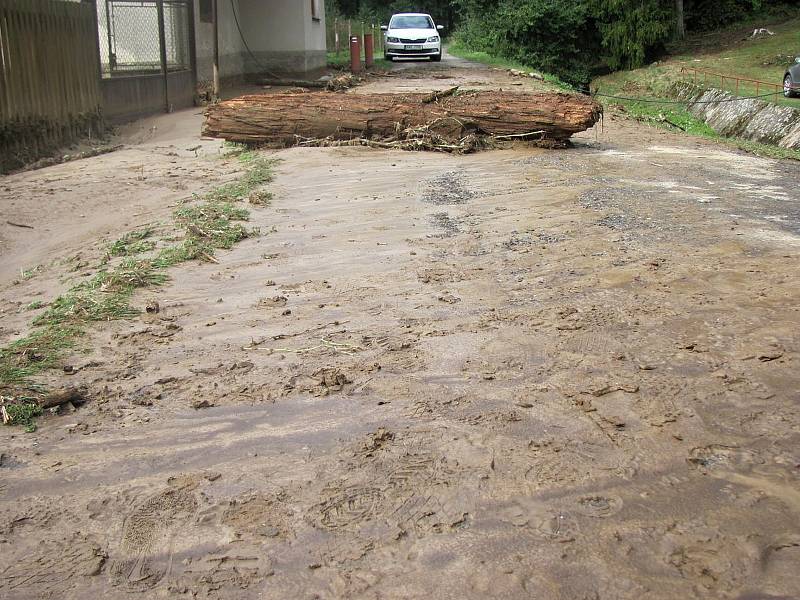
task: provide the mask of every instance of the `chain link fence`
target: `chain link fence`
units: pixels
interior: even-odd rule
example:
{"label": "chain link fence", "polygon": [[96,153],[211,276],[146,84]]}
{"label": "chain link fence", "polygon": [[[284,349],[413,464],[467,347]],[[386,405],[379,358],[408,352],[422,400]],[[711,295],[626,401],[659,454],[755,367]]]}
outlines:
{"label": "chain link fence", "polygon": [[[161,47],[159,30],[160,12],[157,0],[97,0],[100,55],[103,77],[157,73],[162,71]],[[166,67],[168,71],[191,69],[190,52],[190,0],[162,0],[165,48],[166,52]]]}

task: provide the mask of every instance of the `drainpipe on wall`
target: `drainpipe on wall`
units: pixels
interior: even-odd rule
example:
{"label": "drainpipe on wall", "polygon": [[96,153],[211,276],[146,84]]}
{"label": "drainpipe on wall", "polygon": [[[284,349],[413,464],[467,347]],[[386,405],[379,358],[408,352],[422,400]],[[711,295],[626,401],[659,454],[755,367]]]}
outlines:
{"label": "drainpipe on wall", "polygon": [[165,110],[168,114],[172,112],[169,96],[169,84],[166,44],[165,25],[165,20],[163,0],[157,0],[158,28],[160,51],[160,57],[162,69],[164,86],[164,92]]}
{"label": "drainpipe on wall", "polygon": [[219,63],[219,41],[218,18],[218,0],[212,0],[213,41],[213,98],[218,100],[220,96]]}

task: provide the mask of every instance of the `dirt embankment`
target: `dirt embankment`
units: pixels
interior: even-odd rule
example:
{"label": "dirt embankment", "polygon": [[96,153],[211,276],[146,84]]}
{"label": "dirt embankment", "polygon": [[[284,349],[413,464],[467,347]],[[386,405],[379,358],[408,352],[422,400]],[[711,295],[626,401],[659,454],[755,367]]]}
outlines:
{"label": "dirt embankment", "polygon": [[[0,595],[9,598],[54,597],[319,598],[773,598],[799,595],[800,518],[797,388],[800,217],[797,166],[733,153],[658,130],[607,120],[604,129],[579,135],[572,150],[548,151],[523,146],[465,156],[349,148],[294,148],[274,153],[280,160],[272,205],[253,208],[250,225],[262,230],[210,264],[192,263],[173,269],[171,283],[135,296],[137,307],[157,300],[160,312],[101,324],[65,362],[70,374],[52,374],[52,381],[86,385],[91,399],[75,412],[41,419],[36,434],[0,428]],[[34,229],[27,243],[47,269],[1,292],[5,341],[21,331],[32,313],[21,309],[78,276],[56,263],[66,247],[92,265],[102,252],[78,219],[36,209],[32,188],[57,173],[60,186],[81,191],[100,215],[101,196],[117,217],[96,217],[111,239],[119,235],[130,192],[159,219],[173,196],[150,179],[89,179],[105,173],[102,157],[3,181]],[[444,62],[439,70],[415,70],[360,90],[512,85],[497,72]],[[179,194],[196,191],[234,167],[224,160],[191,156],[189,140],[176,140]],[[146,174],[175,172],[156,154],[137,159]],[[52,240],[42,224],[64,235],[62,245]],[[11,240],[18,265],[26,251]]]}

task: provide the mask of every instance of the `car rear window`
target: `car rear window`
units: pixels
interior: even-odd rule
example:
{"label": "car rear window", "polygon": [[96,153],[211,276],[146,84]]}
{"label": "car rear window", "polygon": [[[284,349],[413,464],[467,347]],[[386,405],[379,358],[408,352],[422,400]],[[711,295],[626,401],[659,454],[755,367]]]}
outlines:
{"label": "car rear window", "polygon": [[433,29],[434,26],[431,18],[426,16],[395,16],[390,23],[390,28],[395,29]]}

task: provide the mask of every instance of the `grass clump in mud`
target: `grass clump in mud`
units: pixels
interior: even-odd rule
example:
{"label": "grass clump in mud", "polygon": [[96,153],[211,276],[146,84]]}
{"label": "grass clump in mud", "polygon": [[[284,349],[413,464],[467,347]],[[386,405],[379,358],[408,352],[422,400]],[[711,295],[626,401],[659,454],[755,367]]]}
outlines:
{"label": "grass clump in mud", "polygon": [[[173,215],[174,226],[182,234],[182,239],[163,248],[153,256],[157,244],[152,238],[155,232],[151,227],[129,232],[108,247],[107,256],[122,259],[114,266],[103,265],[100,271],[72,287],[47,305],[47,309],[32,321],[32,333],[0,349],[0,391],[28,389],[38,393],[43,390],[29,379],[57,365],[65,350],[72,349],[91,323],[128,318],[138,315],[139,310],[132,305],[132,298],[137,289],[161,286],[168,280],[167,268],[191,260],[216,261],[214,254],[217,249],[230,249],[238,242],[259,232],[243,225],[249,218],[249,210],[235,203],[255,193],[262,193],[258,188],[272,180],[273,161],[248,151],[237,155],[246,168],[245,173],[237,181],[224,185],[177,209]],[[41,302],[36,308],[46,306]]]}
{"label": "grass clump in mud", "polygon": [[[253,204],[267,204],[272,195],[258,188],[272,181],[274,161],[261,157],[255,152],[242,145],[232,144],[225,156],[236,156],[241,162],[247,166],[247,171],[244,176],[233,182],[223,185],[209,193],[205,198],[210,201],[226,202],[249,201]],[[252,201],[254,194],[260,198],[257,202]]]}
{"label": "grass clump in mud", "polygon": [[35,419],[42,414],[42,410],[38,403],[34,402],[23,401],[21,402],[8,404],[3,406],[4,420],[8,425],[19,425],[24,426],[26,432],[31,433],[35,432],[37,428]]}
{"label": "grass clump in mud", "polygon": [[222,202],[212,199],[199,205],[182,207],[174,213],[175,223],[185,232],[185,238],[181,243],[164,248],[154,259],[153,264],[161,269],[190,260],[204,260],[215,263],[213,256],[216,249],[230,249],[238,242],[259,232],[245,227],[242,223],[249,219],[249,210],[229,202]]}
{"label": "grass clump in mud", "polygon": [[71,327],[39,327],[26,337],[15,341],[0,349],[0,387],[15,387],[24,386],[30,388],[29,378],[46,369],[56,367],[58,358],[64,350],[72,348],[80,331]]}
{"label": "grass clump in mud", "polygon": [[88,280],[72,287],[69,291],[56,299],[45,312],[34,320],[33,325],[57,326],[63,324],[113,320],[137,315],[137,311],[130,306],[130,298],[136,289],[161,285],[167,280],[166,274],[156,272],[156,267],[150,260],[139,260],[130,258],[123,261],[114,269],[101,271]]}
{"label": "grass clump in mud", "polygon": [[148,239],[155,233],[152,228],[149,227],[129,232],[109,246],[108,253],[110,257],[120,257],[131,256],[144,253],[154,249],[156,244],[154,240]]}

